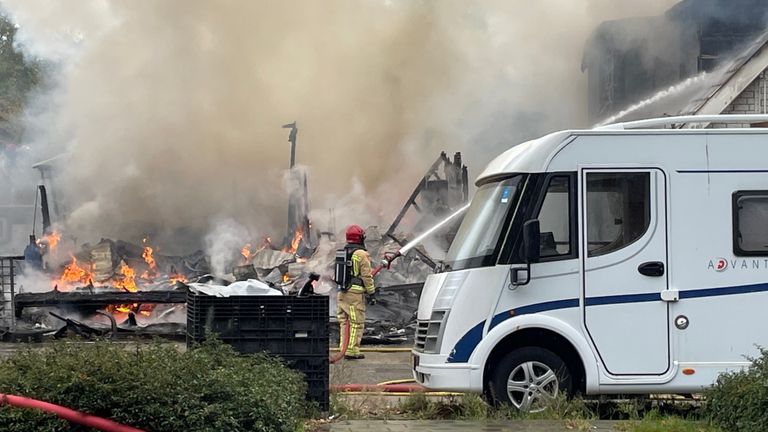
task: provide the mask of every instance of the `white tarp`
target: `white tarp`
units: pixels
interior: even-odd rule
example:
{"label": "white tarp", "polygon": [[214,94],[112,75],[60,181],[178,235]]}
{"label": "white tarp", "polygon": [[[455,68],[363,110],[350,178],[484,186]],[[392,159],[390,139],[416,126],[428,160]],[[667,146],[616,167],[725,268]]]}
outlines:
{"label": "white tarp", "polygon": [[271,287],[265,283],[254,279],[249,279],[245,281],[238,281],[226,286],[206,283],[193,283],[187,284],[192,292],[211,296],[222,297],[245,295],[284,295],[281,291]]}

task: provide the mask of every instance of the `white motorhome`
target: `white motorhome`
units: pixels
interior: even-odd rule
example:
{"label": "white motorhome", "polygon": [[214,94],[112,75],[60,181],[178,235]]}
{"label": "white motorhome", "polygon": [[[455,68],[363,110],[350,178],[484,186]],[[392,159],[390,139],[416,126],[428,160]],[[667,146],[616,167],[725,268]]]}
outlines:
{"label": "white motorhome", "polygon": [[415,380],[430,389],[481,392],[525,410],[536,410],[559,392],[597,394],[695,393],[712,384],[722,372],[746,367],[759,346],[768,344],[768,129],[754,128],[710,129],[676,129],[669,126],[692,122],[749,123],[768,122],[768,116],[712,116],[691,118],[667,118],[625,123],[591,130],[558,132],[511,148],[491,162],[477,180],[477,190],[440,272],[428,277],[420,300],[413,363]]}

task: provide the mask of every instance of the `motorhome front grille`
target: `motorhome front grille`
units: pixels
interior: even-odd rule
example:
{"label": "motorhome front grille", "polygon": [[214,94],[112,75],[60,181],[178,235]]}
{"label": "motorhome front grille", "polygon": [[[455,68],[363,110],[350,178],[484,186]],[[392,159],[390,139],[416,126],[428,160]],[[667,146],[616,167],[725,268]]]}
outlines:
{"label": "motorhome front grille", "polygon": [[444,311],[434,311],[430,320],[418,320],[415,338],[415,351],[432,354],[437,354],[439,351],[439,341],[441,328],[446,312]]}

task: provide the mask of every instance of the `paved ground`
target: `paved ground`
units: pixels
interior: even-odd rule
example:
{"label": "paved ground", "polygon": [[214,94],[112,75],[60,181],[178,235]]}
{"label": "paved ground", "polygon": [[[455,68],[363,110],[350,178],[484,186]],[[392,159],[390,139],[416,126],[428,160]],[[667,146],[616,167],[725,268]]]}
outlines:
{"label": "paved ground", "polygon": [[376,384],[386,381],[412,378],[410,352],[381,353],[369,352],[365,352],[366,359],[353,361],[347,360],[343,360],[336,364],[330,366],[330,380],[331,384],[347,384],[351,383],[370,384]]}
{"label": "paved ground", "polygon": [[466,431],[501,432],[513,431],[518,432],[545,432],[578,431],[612,432],[618,430],[613,428],[620,422],[602,421],[571,423],[563,421],[518,421],[496,422],[434,421],[346,421],[324,426],[318,430],[324,431],[341,432],[458,432]]}

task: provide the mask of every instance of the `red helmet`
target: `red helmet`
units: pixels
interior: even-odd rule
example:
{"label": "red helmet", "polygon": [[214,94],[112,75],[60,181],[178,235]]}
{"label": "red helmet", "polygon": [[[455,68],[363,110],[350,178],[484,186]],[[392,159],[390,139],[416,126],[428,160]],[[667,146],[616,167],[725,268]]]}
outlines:
{"label": "red helmet", "polygon": [[347,228],[346,233],[346,241],[349,243],[362,244],[365,239],[365,232],[363,228],[357,225],[352,225]]}

